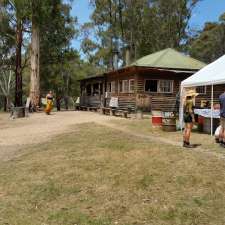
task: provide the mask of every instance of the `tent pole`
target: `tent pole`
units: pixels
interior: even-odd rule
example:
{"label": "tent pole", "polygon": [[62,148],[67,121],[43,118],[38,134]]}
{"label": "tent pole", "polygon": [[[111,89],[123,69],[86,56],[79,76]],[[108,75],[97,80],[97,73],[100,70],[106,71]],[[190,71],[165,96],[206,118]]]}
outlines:
{"label": "tent pole", "polygon": [[179,115],[180,129],[182,133],[183,131],[183,98],[184,88],[181,84],[180,91],[180,102],[179,111]]}
{"label": "tent pole", "polygon": [[211,136],[213,136],[213,112],[214,98],[214,87],[212,83],[211,90]]}

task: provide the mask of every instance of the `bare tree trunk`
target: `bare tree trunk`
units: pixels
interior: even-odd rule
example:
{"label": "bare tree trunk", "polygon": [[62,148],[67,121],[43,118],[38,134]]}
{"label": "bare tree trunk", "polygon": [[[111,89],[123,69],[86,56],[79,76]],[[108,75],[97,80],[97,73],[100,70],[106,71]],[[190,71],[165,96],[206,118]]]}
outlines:
{"label": "bare tree trunk", "polygon": [[4,95],[4,112],[7,112],[7,99]]}
{"label": "bare tree trunk", "polygon": [[6,96],[6,111],[8,112],[9,111],[11,106],[10,103],[10,97],[8,96]]}
{"label": "bare tree trunk", "polygon": [[15,73],[16,77],[15,92],[15,106],[21,106],[23,105],[22,98],[22,74],[21,57],[21,53],[23,37],[22,30],[22,22],[18,17],[17,19],[16,36],[16,66]]}
{"label": "bare tree trunk", "polygon": [[39,63],[40,45],[39,28],[33,21],[32,26],[32,32],[31,51],[31,72],[30,89],[30,93],[31,103],[34,109],[37,109],[38,105],[39,107],[40,97],[40,82],[39,67]]}

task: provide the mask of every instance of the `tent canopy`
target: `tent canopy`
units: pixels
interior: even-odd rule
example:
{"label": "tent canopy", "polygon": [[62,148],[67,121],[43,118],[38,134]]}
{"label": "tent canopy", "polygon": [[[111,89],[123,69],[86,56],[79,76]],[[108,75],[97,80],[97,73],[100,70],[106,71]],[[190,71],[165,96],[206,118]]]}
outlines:
{"label": "tent canopy", "polygon": [[183,88],[187,87],[204,86],[209,85],[224,84],[225,82],[225,55],[224,55],[212,63],[206,66],[202,69],[182,82],[181,85]]}

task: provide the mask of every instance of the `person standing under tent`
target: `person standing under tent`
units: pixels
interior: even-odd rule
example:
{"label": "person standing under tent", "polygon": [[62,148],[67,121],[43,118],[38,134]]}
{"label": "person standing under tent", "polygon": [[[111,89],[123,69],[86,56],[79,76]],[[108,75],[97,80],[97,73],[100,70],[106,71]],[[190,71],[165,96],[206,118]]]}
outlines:
{"label": "person standing under tent", "polygon": [[225,148],[225,92],[219,96],[220,108],[220,122],[221,126],[219,138],[219,142],[223,148],[224,146]]}
{"label": "person standing under tent", "polygon": [[186,95],[184,105],[184,118],[185,127],[183,135],[183,147],[190,148],[194,147],[194,146],[190,144],[190,140],[191,132],[193,127],[194,121],[195,123],[194,112],[194,99],[198,94],[194,91],[189,91]]}

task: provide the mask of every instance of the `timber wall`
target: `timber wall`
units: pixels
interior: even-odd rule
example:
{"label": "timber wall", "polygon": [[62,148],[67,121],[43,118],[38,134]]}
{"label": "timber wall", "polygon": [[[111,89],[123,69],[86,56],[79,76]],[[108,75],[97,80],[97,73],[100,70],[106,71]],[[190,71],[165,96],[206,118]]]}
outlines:
{"label": "timber wall", "polygon": [[[153,110],[168,111],[172,111],[177,110],[177,95],[179,93],[181,81],[185,79],[191,75],[182,73],[178,74],[171,72],[164,71],[146,72],[138,72],[132,71],[132,73],[123,73],[119,74],[108,75],[106,80],[109,82],[116,81],[115,93],[108,93],[108,98],[104,100],[105,92],[105,82],[104,78],[100,79],[85,81],[81,81],[81,86],[92,83],[99,82],[103,83],[103,93],[100,97],[99,95],[93,96],[87,96],[85,95],[81,96],[81,103],[82,105],[98,107],[103,106],[105,101],[107,106],[109,106],[109,102],[111,97],[118,97],[119,107],[123,109],[128,108],[135,109],[137,105],[138,100],[138,96],[148,96],[148,104],[150,104],[147,111]],[[158,80],[173,80],[173,93],[151,93],[145,92],[145,81],[149,79]],[[120,80],[128,80],[133,78],[135,81],[135,89],[134,93],[122,93],[118,91],[118,84]],[[196,99],[196,106],[200,108],[201,101],[203,100],[211,102],[211,87],[207,86],[205,94],[200,94]],[[218,103],[219,95],[225,91],[225,84],[223,85],[218,85],[214,86],[214,103]]]}

